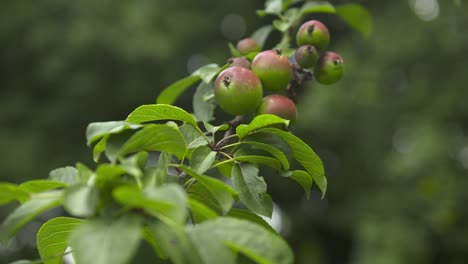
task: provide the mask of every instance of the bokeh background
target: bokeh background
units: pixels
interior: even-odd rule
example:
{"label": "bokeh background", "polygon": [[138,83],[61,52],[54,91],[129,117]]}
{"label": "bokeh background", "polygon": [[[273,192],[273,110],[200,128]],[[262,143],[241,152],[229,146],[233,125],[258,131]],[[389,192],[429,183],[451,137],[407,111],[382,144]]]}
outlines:
{"label": "bokeh background", "polygon": [[[298,104],[300,116],[296,133],[314,148],[323,159],[329,181],[329,192],[322,201],[316,188],[310,200],[306,200],[299,186],[274,175],[265,175],[269,184],[269,191],[279,208],[274,221],[294,249],[297,263],[351,264],[438,263],[457,264],[468,263],[468,17],[467,3],[450,0],[423,0],[377,1],[364,0],[359,2],[369,9],[374,19],[373,33],[367,40],[332,14],[318,16],[330,27],[332,38],[331,49],[340,53],[346,61],[346,73],[342,81],[332,86],[323,86],[312,82],[301,89]],[[88,122],[122,120],[138,105],[152,103],[162,89],[202,65],[213,62],[223,64],[230,55],[226,43],[247,36],[257,28],[270,22],[272,18],[258,18],[254,11],[263,7],[263,0],[211,1],[178,0],[174,1],[152,0],[125,1],[95,0],[68,1],[54,0],[32,1],[2,0],[0,13],[0,181],[20,182],[29,179],[46,177],[51,169],[81,161],[92,167],[91,150],[86,146],[84,133]],[[21,258],[35,258],[34,235],[41,223],[33,221],[9,247],[0,246],[0,264]],[[192,92],[188,91],[177,101],[178,105],[190,109]],[[0,208],[0,219],[13,209],[13,205]],[[273,35],[266,46],[274,45]]]}

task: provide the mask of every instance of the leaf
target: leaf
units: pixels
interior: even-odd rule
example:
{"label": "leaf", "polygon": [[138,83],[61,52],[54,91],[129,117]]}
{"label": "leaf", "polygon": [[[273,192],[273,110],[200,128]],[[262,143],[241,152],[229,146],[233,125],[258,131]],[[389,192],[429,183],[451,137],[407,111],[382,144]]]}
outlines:
{"label": "leaf", "polygon": [[156,242],[157,240],[161,248],[165,255],[169,256],[171,263],[178,264],[206,264],[202,262],[196,250],[194,244],[197,242],[192,242],[182,227],[178,225],[169,225],[165,223],[161,222],[151,223],[149,227]]}
{"label": "leaf", "polygon": [[217,153],[209,148],[205,146],[198,146],[192,153],[190,158],[190,162],[191,168],[195,170],[198,174],[202,174],[208,170],[213,164],[215,160]]}
{"label": "leaf", "polygon": [[199,75],[205,83],[210,83],[215,76],[219,73],[222,68],[220,67],[216,64],[209,64],[202,67],[198,70],[199,72],[198,76]]}
{"label": "leaf", "polygon": [[178,167],[185,172],[190,176],[194,178],[208,190],[213,196],[221,207],[224,213],[227,213],[231,208],[234,201],[234,197],[232,197],[238,193],[228,185],[221,181],[212,177],[205,176],[200,174],[188,167],[182,165]]}
{"label": "leaf", "polygon": [[265,156],[253,155],[243,155],[241,156],[237,156],[232,160],[237,161],[243,161],[255,164],[260,164],[268,166],[278,171],[281,171],[282,169],[280,162],[277,159]]}
{"label": "leaf", "polygon": [[50,220],[43,224],[38,232],[37,237],[37,247],[41,258],[45,264],[61,264],[63,255],[65,251],[68,246],[69,237],[71,233],[79,224],[84,222],[83,220],[75,218],[65,217],[58,217]]}
{"label": "leaf", "polygon": [[19,189],[20,189],[25,192],[30,193],[38,193],[47,191],[60,188],[67,186],[65,183],[56,181],[46,180],[32,180],[23,183],[19,185]]}
{"label": "leaf", "polygon": [[155,178],[151,180],[151,183],[146,184],[149,186],[162,186],[166,181],[168,174],[168,165],[170,162],[172,157],[169,153],[161,152],[158,159],[155,169],[152,175]]}
{"label": "leaf", "polygon": [[[286,158],[289,164],[291,162],[293,155],[291,148],[287,142],[281,137],[275,134],[271,133],[263,133],[257,132],[252,134],[251,134],[243,140],[245,141],[243,142],[251,142],[262,143],[274,148],[278,149]],[[279,154],[273,154],[270,152],[274,157],[279,156]],[[281,162],[280,158],[277,159]]]}
{"label": "leaf", "polygon": [[73,255],[77,263],[121,264],[128,263],[136,252],[140,243],[142,222],[140,218],[132,215],[125,215],[116,220],[108,219],[94,219],[83,223],[76,228],[72,233],[70,237],[70,245],[73,251]]}
{"label": "leaf", "polygon": [[269,217],[271,217],[273,208],[272,201],[270,197],[266,192],[267,190],[267,186],[263,178],[258,175],[258,168],[251,164],[247,163],[241,163],[239,164],[235,164],[232,169],[232,179],[234,188],[238,193],[240,200],[245,204],[247,208],[256,213]]}
{"label": "leaf", "polygon": [[6,204],[12,201],[17,200],[22,203],[26,201],[29,197],[29,194],[22,190],[16,185],[11,183],[3,182],[5,183],[0,183],[0,205]]}
{"label": "leaf", "polygon": [[296,170],[291,172],[290,172],[285,175],[284,176],[292,179],[298,183],[304,190],[308,200],[310,197],[310,190],[312,186],[313,182],[312,176],[307,172],[302,170]]}
{"label": "leaf", "polygon": [[194,199],[189,198],[188,203],[188,205],[190,209],[192,214],[192,218],[194,219],[195,223],[199,223],[204,221],[218,217],[218,214],[207,206],[200,202]]}
{"label": "leaf", "polygon": [[167,125],[152,124],[145,127],[145,128],[135,133],[123,146],[119,151],[120,155],[124,155],[130,153],[144,151],[161,151],[173,154],[180,159],[184,156],[187,148],[185,140],[179,130]]}
{"label": "leaf", "polygon": [[198,201],[199,202],[203,204],[207,207],[215,212],[220,215],[225,213],[224,212],[219,203],[211,193],[209,189],[202,184],[200,183],[190,185],[187,189],[187,191],[189,198],[189,199]]}
{"label": "leaf", "polygon": [[146,122],[155,121],[170,120],[181,121],[189,124],[197,128],[196,121],[192,115],[188,113],[184,110],[178,107],[165,104],[151,104],[149,105],[143,105],[137,108],[127,117],[127,121],[129,122],[138,124]]}
{"label": "leaf", "polygon": [[257,29],[251,36],[251,38],[252,38],[263,48],[267,39],[269,35],[272,31],[273,27],[270,25],[266,25]]}
{"label": "leaf", "polygon": [[237,49],[230,41],[228,44],[228,45],[230,52],[233,57],[241,57],[242,55],[240,51],[238,50]]}
{"label": "leaf", "polygon": [[293,254],[287,243],[279,236],[273,233],[261,226],[251,222],[229,217],[221,217],[192,226],[187,226],[187,231],[189,236],[194,243],[202,259],[204,264],[232,264],[236,263],[234,254],[231,250],[242,253],[258,263],[263,264],[292,264],[294,260]]}
{"label": "leaf", "polygon": [[188,88],[197,82],[201,80],[200,76],[196,75],[190,75],[172,84],[163,90],[158,97],[156,103],[159,104],[169,104],[169,105],[173,104],[180,95]]}
{"label": "leaf", "polygon": [[270,154],[281,163],[281,166],[283,170],[289,170],[289,163],[288,159],[284,153],[278,149],[271,145],[255,141],[244,141],[239,143],[242,145],[246,145],[250,148],[255,149],[257,149],[268,152]]}
{"label": "leaf", "polygon": [[100,164],[96,171],[95,185],[100,189],[103,189],[108,185],[116,182],[116,178],[126,173],[126,170],[122,166],[110,164]]}
{"label": "leaf", "polygon": [[74,216],[79,217],[89,217],[95,214],[97,207],[99,196],[98,198],[98,193],[95,187],[84,183],[82,184],[78,184],[71,186],[65,190],[64,196],[64,200],[63,205],[67,212]]}
{"label": "leaf", "polygon": [[97,140],[107,135],[113,134],[117,134],[123,131],[130,129],[134,130],[140,128],[141,126],[136,124],[132,124],[125,121],[111,121],[107,122],[97,122],[89,124],[86,131],[87,144],[88,146]]}
{"label": "leaf", "polygon": [[265,3],[265,9],[263,10],[259,10],[258,9],[257,14],[261,16],[265,16],[267,14],[271,14],[280,15],[281,11],[282,11],[283,1],[281,0],[266,0]]}
{"label": "leaf", "polygon": [[217,126],[211,125],[211,124],[207,122],[203,122],[205,128],[207,132],[211,132],[213,135],[213,137],[215,133],[219,131],[224,131],[230,128],[228,124],[224,124]]}
{"label": "leaf", "polygon": [[101,155],[106,149],[107,143],[108,140],[110,135],[106,135],[100,139],[98,143],[94,146],[93,151],[93,159],[96,163],[99,162]]}
{"label": "leaf", "polygon": [[49,179],[55,181],[64,183],[68,185],[71,185],[76,183],[79,182],[79,173],[77,169],[73,167],[69,166],[61,168],[60,168],[53,170],[49,173]]}
{"label": "leaf", "polygon": [[279,19],[275,19],[272,24],[274,27],[275,28],[281,32],[286,32],[289,28],[291,25],[288,21],[284,21]]}
{"label": "leaf", "polygon": [[232,208],[227,215],[228,216],[239,219],[246,220],[250,222],[252,222],[264,227],[265,228],[274,233],[277,234],[276,232],[271,225],[266,222],[263,218],[256,214],[248,210],[240,209],[236,208]]}
{"label": "leaf", "polygon": [[94,172],[85,165],[79,162],[77,162],[75,166],[78,171],[79,177],[81,182],[86,182],[91,178],[94,173]]}
{"label": "leaf", "polygon": [[52,208],[59,206],[62,202],[61,197],[47,197],[43,198],[35,198],[27,201],[18,207],[10,214],[9,214],[0,227],[0,241],[5,241],[9,239],[16,234],[19,229],[36,217],[42,213]]}
{"label": "leaf", "polygon": [[202,82],[197,88],[193,97],[193,107],[194,113],[196,117],[199,121],[205,121],[207,122],[213,120],[214,111],[216,107],[214,96],[214,89],[212,83],[208,83]]}
{"label": "leaf", "polygon": [[312,177],[321,191],[322,193],[322,197],[325,195],[327,187],[327,180],[324,174],[324,168],[322,162],[312,148],[299,138],[292,134],[275,128],[265,128],[260,130],[260,132],[264,132],[273,133],[278,135],[282,137],[290,146],[293,152],[293,156],[307,171]]}
{"label": "leaf", "polygon": [[283,119],[275,115],[267,114],[257,115],[248,125],[240,125],[236,128],[236,132],[239,138],[239,139],[243,139],[245,137],[250,133],[261,128],[273,125],[284,125],[288,126],[289,125],[289,121],[285,119]]}
{"label": "leaf", "polygon": [[340,5],[336,7],[337,15],[341,17],[345,22],[358,31],[366,38],[371,34],[373,26],[372,18],[369,12],[362,6],[358,4],[351,3],[347,4]]}
{"label": "leaf", "polygon": [[158,257],[162,259],[167,260],[168,257],[167,256],[162,250],[159,244],[159,241],[156,240],[150,227],[148,226],[144,226],[143,229],[143,237],[151,246],[158,256]]}
{"label": "leaf", "polygon": [[314,13],[329,13],[333,14],[336,12],[335,8],[331,3],[324,1],[313,1],[311,2],[306,2],[302,7],[300,12],[302,16],[303,15]]}
{"label": "leaf", "polygon": [[143,191],[134,186],[123,186],[116,188],[113,192],[114,199],[120,203],[120,204],[134,208],[142,208],[158,217],[163,221],[170,223],[184,224],[186,217],[187,199],[185,191],[177,184],[167,184],[160,187],[148,187]]}

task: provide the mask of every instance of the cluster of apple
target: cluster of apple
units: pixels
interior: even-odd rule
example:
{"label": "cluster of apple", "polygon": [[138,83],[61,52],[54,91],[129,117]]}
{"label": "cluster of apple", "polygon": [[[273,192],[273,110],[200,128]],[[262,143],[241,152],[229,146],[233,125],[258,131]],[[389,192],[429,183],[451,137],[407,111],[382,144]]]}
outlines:
{"label": "cluster of apple", "polygon": [[294,102],[286,96],[278,94],[272,94],[263,98],[264,89],[273,92],[285,91],[293,80],[295,71],[299,69],[313,72],[315,79],[321,84],[331,84],[336,82],[341,78],[343,71],[343,60],[337,53],[323,51],[329,45],[330,35],[326,26],[317,20],[310,20],[301,25],[297,33],[296,40],[298,47],[294,55],[295,65],[291,63],[289,58],[282,54],[281,50],[277,49],[261,51],[260,45],[253,38],[247,38],[238,42],[237,48],[243,56],[255,52],[259,52],[251,62],[244,57],[230,58],[230,67],[221,72],[216,79],[214,91],[216,103],[226,112],[233,115],[243,115],[254,112],[258,114],[272,114],[290,120],[292,125],[296,123],[298,113]]}

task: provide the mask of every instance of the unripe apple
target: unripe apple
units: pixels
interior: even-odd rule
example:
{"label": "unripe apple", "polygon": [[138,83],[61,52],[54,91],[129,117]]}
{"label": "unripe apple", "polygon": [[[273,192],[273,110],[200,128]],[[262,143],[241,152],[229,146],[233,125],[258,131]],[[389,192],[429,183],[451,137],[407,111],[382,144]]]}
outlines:
{"label": "unripe apple", "polygon": [[295,57],[297,64],[303,68],[311,68],[315,66],[319,58],[319,54],[317,50],[314,46],[310,45],[304,45],[302,46],[301,46],[296,50]]}
{"label": "unripe apple", "polygon": [[293,125],[296,123],[298,116],[297,108],[294,102],[287,97],[280,95],[275,94],[264,97],[257,111],[257,114],[272,114],[280,117],[284,119],[290,120],[290,124]]}
{"label": "unripe apple", "polygon": [[238,42],[236,47],[239,52],[243,55],[246,55],[252,52],[257,52],[261,51],[261,47],[254,38],[246,38],[244,39],[243,39]]}
{"label": "unripe apple", "polygon": [[344,67],[344,62],[340,55],[336,53],[332,52],[325,52],[320,58],[315,68],[314,74],[316,79],[319,83],[326,84],[332,84],[336,82],[341,79],[343,73]]}
{"label": "unripe apple", "polygon": [[315,20],[311,20],[302,24],[297,33],[296,37],[296,41],[298,46],[307,45],[312,45],[316,47],[320,51],[324,50],[328,46],[330,38],[329,32],[327,28],[324,24],[319,21]]}
{"label": "unripe apple", "polygon": [[285,90],[292,78],[293,72],[292,66],[286,56],[282,55],[281,50],[276,49],[274,50],[267,50],[260,53],[256,55],[252,62],[251,68],[254,73],[258,76],[261,81],[264,88],[273,91]]}
{"label": "unripe apple", "polygon": [[215,80],[214,89],[215,100],[220,107],[226,112],[233,115],[243,115],[255,111],[261,102],[263,94],[262,84],[258,77],[250,70],[239,66],[233,66],[222,71]]}
{"label": "unripe apple", "polygon": [[249,69],[250,69],[251,65],[251,64],[247,59],[238,57],[233,57],[229,59],[228,59],[227,63],[230,64],[231,68],[233,66],[238,66],[243,67]]}

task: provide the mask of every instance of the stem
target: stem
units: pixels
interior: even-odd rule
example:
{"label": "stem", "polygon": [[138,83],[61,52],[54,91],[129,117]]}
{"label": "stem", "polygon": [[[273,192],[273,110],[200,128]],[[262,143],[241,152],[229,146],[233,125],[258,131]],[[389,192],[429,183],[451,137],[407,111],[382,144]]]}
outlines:
{"label": "stem", "polygon": [[243,143],[244,142],[238,142],[230,144],[224,146],[219,149],[221,150],[226,149],[228,148],[237,146]]}
{"label": "stem", "polygon": [[232,157],[228,154],[222,151],[219,151],[218,153],[224,156],[230,160],[234,159],[232,158],[234,157]]}

